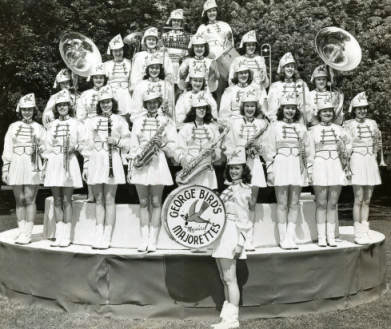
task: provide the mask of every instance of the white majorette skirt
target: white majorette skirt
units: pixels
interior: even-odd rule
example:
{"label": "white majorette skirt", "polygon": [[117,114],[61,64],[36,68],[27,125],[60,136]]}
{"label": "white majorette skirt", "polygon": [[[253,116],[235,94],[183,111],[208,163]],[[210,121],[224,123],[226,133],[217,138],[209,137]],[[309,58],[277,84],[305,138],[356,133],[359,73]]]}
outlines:
{"label": "white majorette skirt", "polygon": [[122,164],[122,160],[119,152],[116,148],[112,150],[112,161],[113,177],[109,179],[109,155],[108,151],[103,148],[99,151],[95,149],[89,154],[89,158],[87,170],[88,170],[87,183],[88,185],[105,184],[113,184],[111,185],[125,184],[125,178],[124,169]]}
{"label": "white majorette skirt", "polygon": [[131,96],[127,87],[123,87],[118,84],[120,83],[108,83],[111,85],[113,93],[114,98],[118,103],[118,110],[120,115],[124,115],[130,113],[132,102]]}
{"label": "white majorette skirt", "polygon": [[[31,160],[31,155],[27,154],[17,155],[18,154],[13,154],[9,169],[9,176],[8,185],[12,186],[17,185],[37,185],[42,184],[41,176],[41,172],[34,172],[34,167]],[[39,158],[39,164],[38,168],[42,167],[41,161]]]}
{"label": "white majorette skirt", "polygon": [[[223,231],[218,240],[214,243],[213,248],[212,257],[219,258],[234,259],[235,251],[238,244],[239,236],[240,233],[237,226],[233,220],[227,218]],[[247,259],[245,248],[242,248],[242,252],[239,259]]]}
{"label": "white majorette skirt", "polygon": [[381,184],[381,179],[377,162],[375,156],[370,154],[363,155],[359,153],[353,152],[351,156],[351,162],[350,160],[352,174],[351,185],[367,185],[372,186]]}
{"label": "white majorette skirt", "polygon": [[190,180],[186,185],[199,185],[207,187],[213,190],[218,188],[216,175],[214,169],[209,169],[209,168],[201,172]]}
{"label": "white majorette skirt", "polygon": [[74,153],[70,154],[69,161],[69,175],[67,175],[64,166],[64,158],[63,154],[57,154],[51,153],[48,157],[45,175],[44,186],[53,187],[70,187],[79,188],[83,187],[80,168],[76,155]]}
{"label": "white majorette skirt", "polygon": [[313,185],[324,186],[347,185],[347,180],[340,161],[338,157],[334,159],[330,157],[327,159],[320,157],[315,154],[313,165]]}
{"label": "white majorette skirt", "polygon": [[167,162],[164,152],[160,150],[153,158],[149,164],[144,166],[140,168],[132,168],[131,179],[131,184],[148,185],[173,185],[173,181]]}
{"label": "white majorette skirt", "polygon": [[301,172],[300,160],[300,156],[292,154],[288,155],[280,154],[276,154],[273,165],[274,181],[273,186],[285,186],[289,185],[296,186],[308,186],[308,184],[305,172]]}
{"label": "white majorette skirt", "polygon": [[261,187],[265,187],[267,186],[265,177],[261,161],[260,160],[259,156],[257,156],[253,159],[250,157],[248,157],[246,162],[251,172],[251,181],[250,185],[253,186]]}

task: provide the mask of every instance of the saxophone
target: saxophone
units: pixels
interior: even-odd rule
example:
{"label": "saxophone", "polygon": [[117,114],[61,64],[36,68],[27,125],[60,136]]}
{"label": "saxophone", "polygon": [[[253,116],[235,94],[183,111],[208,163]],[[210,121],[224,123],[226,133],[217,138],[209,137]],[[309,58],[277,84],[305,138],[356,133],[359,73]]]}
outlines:
{"label": "saxophone", "polygon": [[255,143],[255,142],[267,129],[269,125],[268,122],[265,127],[259,130],[254,136],[249,139],[245,145],[245,149],[247,154],[253,159],[255,158],[257,152],[254,151]]}
{"label": "saxophone", "polygon": [[196,157],[193,158],[188,166],[185,167],[177,173],[176,178],[176,182],[179,184],[186,184],[193,178],[205,170],[211,167],[211,163],[207,162],[201,165],[202,161],[207,158],[216,147],[223,139],[230,129],[226,127],[217,140],[213,143]]}
{"label": "saxophone", "polygon": [[158,151],[164,146],[160,144],[162,143],[158,143],[156,142],[157,138],[160,141],[164,131],[168,123],[168,120],[162,124],[157,130],[150,140],[146,143],[140,153],[137,155],[132,163],[135,168],[141,168],[149,163],[152,159],[154,155],[158,153]]}

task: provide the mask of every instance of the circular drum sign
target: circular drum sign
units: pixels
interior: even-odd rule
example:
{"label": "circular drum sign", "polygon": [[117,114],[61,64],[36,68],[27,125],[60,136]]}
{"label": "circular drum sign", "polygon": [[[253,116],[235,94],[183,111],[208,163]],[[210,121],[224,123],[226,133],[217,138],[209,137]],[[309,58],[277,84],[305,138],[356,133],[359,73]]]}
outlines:
{"label": "circular drum sign", "polygon": [[197,185],[190,185],[180,187],[172,191],[165,201],[163,207],[163,212],[165,227],[170,237],[183,246],[193,249],[201,248],[209,245],[215,241],[220,235],[224,227],[225,221],[225,208],[223,203],[217,194],[208,188]]}

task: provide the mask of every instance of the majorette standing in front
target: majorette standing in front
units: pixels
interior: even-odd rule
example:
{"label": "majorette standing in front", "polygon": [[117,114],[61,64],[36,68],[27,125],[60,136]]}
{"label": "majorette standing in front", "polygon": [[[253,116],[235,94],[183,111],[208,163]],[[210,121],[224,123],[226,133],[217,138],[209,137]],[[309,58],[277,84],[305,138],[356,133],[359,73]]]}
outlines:
{"label": "majorette standing in front", "polygon": [[[205,88],[207,88],[210,92],[214,92],[218,86],[218,80],[220,76],[216,65],[211,64],[215,62],[209,57],[209,46],[206,40],[202,35],[197,34],[192,37],[188,46],[189,50],[189,57],[185,58],[179,68],[179,87],[184,90],[186,87],[186,83],[190,78],[189,74],[198,72],[204,74],[205,84],[206,84]],[[214,76],[214,78],[209,80],[209,76]],[[208,82],[212,82],[212,85],[208,85]]]}
{"label": "majorette standing in front", "polygon": [[219,118],[222,120],[229,121],[233,119],[241,118],[240,109],[240,101],[243,95],[250,94],[254,94],[257,99],[258,99],[260,104],[264,104],[264,102],[267,96],[265,90],[253,84],[253,73],[248,66],[243,60],[237,63],[234,69],[234,77],[232,80],[233,84],[225,90],[222,96],[221,101],[219,113]]}
{"label": "majorette standing in front", "polygon": [[20,244],[27,244],[31,242],[31,238],[36,212],[36,204],[35,202],[38,189],[38,185],[42,183],[41,174],[42,165],[40,155],[42,147],[42,140],[44,136],[44,128],[34,120],[38,110],[35,101],[35,95],[31,93],[20,98],[16,110],[18,120],[10,125],[6,133],[4,141],[4,148],[2,156],[3,165],[2,170],[2,180],[12,188],[16,204],[16,213],[18,228],[17,234],[15,237],[15,243]]}
{"label": "majorette standing in front", "polygon": [[161,224],[162,194],[165,185],[173,185],[173,180],[167,162],[166,156],[175,157],[175,148],[177,137],[176,128],[171,119],[167,116],[162,114],[160,107],[164,101],[161,93],[157,93],[152,90],[147,90],[143,96],[145,111],[147,113],[135,120],[132,131],[131,136],[127,182],[135,185],[139,198],[140,208],[141,243],[138,248],[139,251],[155,251],[156,249],[158,236]]}
{"label": "majorette standing in front", "polygon": [[[99,90],[105,85],[107,78],[103,62],[94,66],[87,80],[88,81],[92,80],[93,87],[83,92],[79,98],[76,104],[76,118],[84,124],[89,120],[97,115],[97,107]],[[91,185],[88,185],[88,196],[87,201],[92,202],[94,199]]]}
{"label": "majorette standing in front", "polygon": [[335,231],[337,219],[337,205],[342,186],[348,184],[351,175],[350,171],[349,156],[349,139],[345,130],[341,126],[334,123],[335,115],[334,109],[336,105],[331,98],[323,98],[317,103],[318,111],[317,118],[320,123],[310,128],[309,132],[312,168],[308,167],[308,173],[312,180],[314,190],[316,198],[316,216],[318,235],[318,245],[322,247],[329,245],[333,247],[337,246],[335,239]]}
{"label": "majorette standing in front", "polygon": [[250,206],[250,217],[252,224],[251,228],[248,232],[246,240],[246,250],[254,250],[253,239],[253,228],[255,221],[255,208],[260,186],[262,188],[267,186],[260,157],[263,152],[263,139],[265,131],[267,130],[268,124],[265,119],[257,118],[261,112],[260,108],[259,99],[251,92],[244,95],[241,100],[240,111],[242,117],[235,119],[230,122],[229,130],[224,147],[228,158],[237,147],[244,147],[246,152],[246,162],[251,171],[252,178],[250,183],[252,192]]}
{"label": "majorette standing in front", "polygon": [[125,119],[118,115],[117,103],[113,97],[113,93],[110,86],[104,86],[99,91],[97,109],[97,115],[86,122],[87,136],[84,162],[83,177],[92,188],[96,204],[96,224],[94,240],[92,247],[98,249],[106,249],[110,247],[112,232],[116,217],[115,197],[118,184],[126,184],[125,175],[121,155],[121,151],[125,153],[129,145],[130,137],[130,133]]}
{"label": "majorette standing in front", "polygon": [[326,65],[323,64],[315,68],[312,74],[311,78],[311,82],[315,85],[315,89],[311,90],[309,94],[310,101],[312,108],[312,113],[308,116],[309,121],[307,122],[311,125],[314,125],[318,123],[317,118],[317,104],[322,98],[327,97],[333,97],[333,103],[337,104],[335,111],[336,115],[335,123],[342,124],[344,117],[343,110],[343,106],[344,96],[342,92],[330,90],[331,88],[331,80],[329,71]]}
{"label": "majorette standing in front", "polygon": [[56,76],[53,86],[53,88],[57,90],[60,89],[56,94],[51,95],[43,112],[42,117],[42,122],[46,129],[48,126],[54,119],[53,111],[55,106],[55,103],[58,93],[65,89],[69,91],[70,94],[72,107],[76,106],[76,94],[72,90],[72,81],[71,74],[70,70],[66,69],[61,69]]}
{"label": "majorette standing in front", "polygon": [[135,90],[141,80],[145,79],[146,71],[149,62],[152,55],[160,54],[162,58],[162,63],[164,68],[165,78],[170,84],[174,83],[173,65],[171,60],[167,53],[166,49],[161,50],[158,45],[159,37],[159,33],[157,28],[151,27],[145,31],[141,41],[142,51],[136,53],[132,61],[133,67],[131,75],[131,91]]}
{"label": "majorette standing in front", "polygon": [[178,99],[175,106],[175,115],[177,128],[181,128],[186,117],[192,106],[193,99],[201,97],[207,100],[208,103],[211,108],[212,117],[216,119],[218,115],[217,108],[217,104],[212,95],[206,86],[206,77],[205,69],[203,64],[197,64],[189,68],[188,80],[186,83],[186,91],[181,94]]}
{"label": "majorette standing in front", "polygon": [[72,196],[74,188],[83,188],[80,167],[75,152],[82,152],[85,140],[85,135],[82,124],[76,119],[71,117],[72,109],[70,93],[66,90],[63,90],[57,94],[55,107],[53,111],[55,119],[46,132],[43,156],[46,160],[43,172],[44,176],[44,186],[51,187],[54,201],[54,215],[56,222],[55,242],[50,245],[52,246],[68,247],[71,243],[70,236],[71,232],[72,210]]}
{"label": "majorette standing in front", "polygon": [[176,180],[177,184],[196,184],[205,186],[211,189],[217,189],[217,178],[212,164],[216,160],[220,158],[221,152],[221,142],[223,137],[220,138],[219,129],[217,125],[213,122],[213,118],[211,114],[211,106],[201,93],[197,97],[193,98],[191,107],[185,118],[183,126],[178,134],[177,153],[177,159],[181,164],[183,169],[178,174]]}
{"label": "majorette standing in front", "polygon": [[104,63],[106,74],[108,78],[107,84],[110,85],[113,91],[114,98],[118,104],[118,110],[120,115],[125,115],[129,114],[132,105],[131,100],[130,86],[132,66],[130,60],[124,58],[124,44],[121,35],[117,34],[109,43],[107,50],[107,55],[112,55],[114,60],[109,60]]}
{"label": "majorette standing in front", "polygon": [[370,244],[368,214],[369,216],[369,206],[375,185],[382,184],[376,157],[378,152],[382,149],[381,133],[375,120],[367,119],[368,111],[368,102],[364,91],[355,96],[352,100],[349,109],[354,119],[343,122],[344,126],[350,137],[352,145],[350,160],[350,165],[352,173],[351,182],[354,194],[353,216],[354,222],[354,241],[358,244]]}
{"label": "majorette standing in front", "polygon": [[144,106],[144,97],[145,93],[160,93],[163,97],[164,104],[162,104],[165,112],[169,113],[174,119],[175,99],[173,85],[167,81],[163,64],[163,56],[158,52],[148,57],[148,60],[146,64],[146,73],[143,79],[137,83],[133,93],[133,103],[131,113],[132,122],[138,118],[138,117],[146,114],[146,110]]}
{"label": "majorette standing in front", "polygon": [[309,99],[309,90],[307,84],[301,79],[297,69],[296,62],[292,54],[288,52],[281,57],[277,70],[279,77],[279,81],[273,82],[270,87],[268,95],[268,110],[266,114],[271,121],[277,120],[276,119],[277,112],[280,105],[279,101],[283,94],[292,92],[296,93],[298,101],[298,107],[302,115],[300,121],[307,124],[312,114],[312,110],[311,103]]}
{"label": "majorette standing in front", "polygon": [[258,43],[255,30],[252,30],[243,35],[239,48],[239,49],[243,54],[233,60],[230,66],[229,77],[229,82],[233,79],[234,73],[234,69],[240,61],[244,61],[253,72],[254,74],[253,80],[256,85],[261,87],[261,89],[266,89],[269,85],[269,80],[267,74],[266,66],[264,57],[255,54],[257,47]]}
{"label": "majorette standing in front", "polygon": [[220,314],[221,322],[211,326],[216,329],[239,328],[239,323],[238,318],[240,294],[236,273],[236,259],[246,259],[246,254],[244,246],[247,232],[252,226],[249,214],[249,207],[251,200],[251,189],[250,185],[251,177],[250,170],[246,164],[245,148],[238,148],[230,153],[225,171],[225,176],[230,185],[221,193],[220,197],[224,203],[226,211],[226,221],[224,229],[221,235],[214,245],[212,257],[216,258],[217,265],[224,287],[224,292],[225,300]]}
{"label": "majorette standing in front", "polygon": [[296,225],[299,213],[299,198],[302,187],[308,185],[307,168],[311,166],[309,141],[306,128],[303,124],[299,122],[300,114],[297,103],[296,93],[292,92],[284,94],[280,100],[280,107],[277,113],[277,121],[272,123],[265,139],[268,179],[269,185],[274,186],[277,202],[277,222],[279,237],[279,244],[282,249],[296,249]]}

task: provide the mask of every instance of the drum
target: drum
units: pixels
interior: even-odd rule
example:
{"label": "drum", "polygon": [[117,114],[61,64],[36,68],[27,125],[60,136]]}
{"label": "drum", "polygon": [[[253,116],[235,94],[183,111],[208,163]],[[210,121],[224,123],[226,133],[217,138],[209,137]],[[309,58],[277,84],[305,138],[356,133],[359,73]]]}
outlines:
{"label": "drum", "polygon": [[224,79],[226,81],[228,81],[229,75],[230,66],[233,61],[235,58],[241,56],[233,46],[232,48],[227,50],[216,59],[217,64],[220,75],[220,77]]}

